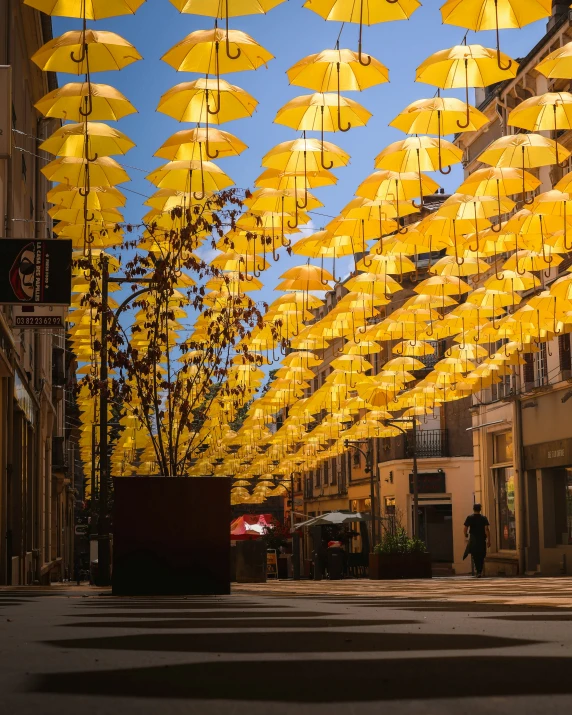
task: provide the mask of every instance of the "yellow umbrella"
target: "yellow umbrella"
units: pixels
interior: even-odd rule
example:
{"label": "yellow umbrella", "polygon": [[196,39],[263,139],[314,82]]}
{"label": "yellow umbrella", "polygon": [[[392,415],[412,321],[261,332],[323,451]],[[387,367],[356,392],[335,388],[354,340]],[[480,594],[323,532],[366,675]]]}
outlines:
{"label": "yellow umbrella", "polygon": [[[500,62],[495,51],[479,45],[470,45],[462,44],[435,53],[428,58],[417,68],[416,81],[430,84],[443,89],[465,88],[467,111],[465,123],[458,122],[459,129],[465,129],[469,126],[471,121],[469,105],[469,87],[486,87],[508,79],[514,78],[518,70],[518,64],[514,63],[506,55],[500,54]],[[502,68],[501,63],[503,59],[508,61],[508,65]]]}
{"label": "yellow umbrella", "polygon": [[[209,129],[197,127],[192,129],[179,131],[164,142],[154,155],[172,161],[181,160],[185,161],[200,160],[201,156],[205,158],[221,158],[239,155],[248,148],[242,141],[230,133],[217,129]],[[200,146],[204,145],[204,152]]]}
{"label": "yellow umbrella", "polygon": [[244,90],[221,79],[200,78],[194,81],[181,83],[168,90],[160,99],[157,110],[174,118],[180,122],[199,122],[206,123],[211,122],[217,124],[245,117],[252,116],[258,104],[257,100]]}
{"label": "yellow umbrella", "polygon": [[65,124],[40,145],[38,149],[60,156],[82,157],[86,156],[95,158],[103,156],[118,155],[124,155],[136,145],[126,135],[114,128],[102,123],[90,122],[83,122],[75,124]]}
{"label": "yellow umbrella", "polygon": [[226,34],[226,54],[229,59],[238,59],[241,53],[241,49],[239,47],[236,54],[232,55],[230,51],[229,40],[229,17],[233,17],[256,14],[265,14],[286,0],[170,0],[173,5],[182,13],[194,14],[219,18],[225,18]]}
{"label": "yellow umbrella", "polygon": [[111,186],[107,187],[91,186],[86,198],[83,194],[84,190],[83,187],[76,187],[64,183],[56,186],[47,193],[47,197],[48,202],[64,208],[83,209],[87,198],[87,209],[91,209],[102,210],[110,208],[115,208],[119,206],[125,206],[127,200],[124,194],[118,189]]}
{"label": "yellow umbrella", "polygon": [[475,196],[496,196],[499,202],[499,216],[501,212],[500,197],[508,196],[534,190],[542,183],[535,176],[523,170],[514,168],[501,168],[491,167],[477,170],[466,179],[458,189],[459,193]]}
{"label": "yellow umbrella", "polygon": [[[466,119],[467,111],[467,104],[455,98],[449,98],[436,97],[431,99],[420,99],[407,106],[389,125],[409,134],[430,134],[442,136],[459,132],[460,128],[457,122],[462,122]],[[463,127],[461,131],[476,131],[490,122],[484,114],[469,105],[469,115],[470,121],[469,126]]]}
{"label": "yellow umbrella", "polygon": [[441,173],[447,174],[451,172],[451,166],[444,170],[441,158],[441,137],[448,134],[469,131],[476,131],[489,123],[488,118],[478,110],[455,98],[443,98],[439,96],[434,98],[418,100],[408,105],[389,125],[409,134],[432,134],[438,136],[438,147],[439,169]]}
{"label": "yellow umbrella", "polygon": [[69,83],[48,93],[33,106],[45,117],[56,118],[78,122],[89,116],[92,120],[118,120],[137,111],[129,101],[116,89],[108,85],[87,82],[83,83]]}
{"label": "yellow umbrella", "polygon": [[123,15],[135,14],[145,0],[82,0],[78,2],[78,0],[24,0],[24,4],[28,5],[49,15],[92,20],[96,20]]}
{"label": "yellow umbrella", "polygon": [[494,141],[479,157],[479,161],[497,168],[519,168],[523,170],[556,164],[560,161],[569,159],[570,152],[562,147],[558,148],[556,142],[539,134],[517,134],[502,137]]}
{"label": "yellow umbrella", "polygon": [[88,70],[92,72],[101,71],[120,70],[142,58],[134,46],[122,37],[112,32],[90,30],[70,31],[48,42],[35,53],[31,59],[43,71],[59,72],[80,75],[84,75]]}
{"label": "yellow umbrella", "polygon": [[463,27],[473,31],[488,30],[496,30],[497,44],[497,60],[500,69],[507,69],[511,66],[503,66],[500,49],[499,29],[519,28],[543,18],[550,17],[552,10],[552,0],[446,0],[441,9],[443,23]]}
{"label": "yellow umbrella", "polygon": [[149,174],[146,178],[157,187],[173,189],[178,191],[193,192],[195,199],[199,200],[205,197],[207,191],[219,191],[229,187],[234,183],[217,165],[209,161],[190,161],[173,161],[163,165]]}
{"label": "yellow umbrella", "polygon": [[407,172],[437,171],[440,167],[447,167],[461,162],[463,157],[463,151],[450,142],[426,136],[412,137],[393,143],[380,152],[375,159],[375,168],[389,170],[402,173]]}
{"label": "yellow umbrella", "polygon": [[531,97],[525,100],[512,110],[508,119],[508,125],[526,129],[533,132],[547,130],[553,130],[556,144],[557,164],[559,161],[558,130],[568,130],[572,128],[572,94],[565,92],[555,92]]}
{"label": "yellow umbrella", "polygon": [[388,69],[380,62],[372,57],[366,69],[359,61],[358,53],[348,49],[326,49],[319,53],[310,55],[299,61],[287,71],[290,84],[307,88],[319,92],[340,91],[362,91],[370,87],[389,81]]}
{"label": "yellow umbrella", "polygon": [[360,63],[366,66],[371,62],[371,58],[364,59],[362,52],[362,36],[363,24],[370,25],[385,22],[410,19],[409,18],[421,4],[418,0],[391,0],[387,2],[379,2],[379,0],[306,0],[304,6],[327,20],[341,22],[359,23],[358,55]]}
{"label": "yellow umbrella", "polygon": [[[48,211],[49,215],[55,220],[65,222],[72,224],[79,224],[83,225],[86,217],[84,208],[67,209],[57,205]],[[89,221],[106,222],[114,222],[115,224],[123,222],[124,216],[115,208],[107,208],[109,209],[99,210],[91,209]]]}
{"label": "yellow umbrella", "polygon": [[[218,76],[227,73],[249,70],[255,70],[272,60],[273,56],[246,33],[236,30],[226,31],[216,27],[211,30],[198,30],[190,34],[163,55],[161,59],[178,71],[193,72],[201,74]],[[220,46],[221,42],[226,42],[227,54],[220,53]]]}
{"label": "yellow umbrella", "polygon": [[112,186],[129,181],[129,177],[123,168],[114,160],[110,157],[102,157],[90,162],[86,159],[75,157],[60,157],[41,168],[41,172],[51,181],[82,187],[86,185],[86,182],[90,182],[97,186]]}
{"label": "yellow umbrella", "polygon": [[550,79],[572,79],[572,43],[570,42],[555,50],[546,56],[534,69]]}
{"label": "yellow umbrella", "polygon": [[[399,202],[406,201],[416,198],[434,194],[439,187],[437,183],[422,173],[411,172],[401,173],[386,170],[371,173],[359,186],[356,192],[357,196],[373,200],[388,200],[396,203],[397,220],[399,217]],[[406,228],[399,231],[406,232]],[[414,203],[414,208],[418,208]]]}
{"label": "yellow umbrella", "polygon": [[328,170],[321,169],[316,171],[307,171],[302,168],[294,171],[291,170],[283,171],[276,169],[266,169],[254,182],[255,186],[260,187],[283,189],[298,188],[315,188],[323,186],[332,185],[337,183],[337,178],[333,173]]}
{"label": "yellow umbrella", "polygon": [[295,171],[305,167],[306,171],[318,171],[324,168],[325,161],[329,163],[328,169],[345,166],[349,163],[350,157],[344,150],[329,142],[322,142],[313,138],[302,138],[280,143],[269,151],[262,159],[262,166],[283,171]]}
{"label": "yellow umbrella", "polygon": [[315,93],[311,95],[305,95],[294,98],[278,110],[274,122],[290,127],[296,130],[321,131],[322,142],[324,131],[336,132],[341,130],[341,124],[354,126],[365,126],[373,114],[355,101],[330,93]]}

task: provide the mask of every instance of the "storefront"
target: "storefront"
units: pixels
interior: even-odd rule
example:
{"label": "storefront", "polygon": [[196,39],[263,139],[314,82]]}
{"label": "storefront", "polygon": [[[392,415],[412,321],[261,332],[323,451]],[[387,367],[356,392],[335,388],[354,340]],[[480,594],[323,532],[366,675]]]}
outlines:
{"label": "storefront", "polygon": [[524,461],[529,487],[529,510],[530,534],[529,549],[538,561],[536,570],[545,575],[553,575],[572,574],[572,437],[570,438],[524,446]]}
{"label": "storefront", "polygon": [[[418,501],[419,535],[426,544],[436,568],[443,573],[461,574],[470,572],[471,566],[469,559],[463,560],[464,547],[463,522],[472,509],[474,488],[473,459],[468,457],[438,457],[418,460]],[[381,500],[381,514],[385,524],[394,520],[405,528],[409,534],[413,535],[413,465],[411,460],[393,460],[379,464]]]}

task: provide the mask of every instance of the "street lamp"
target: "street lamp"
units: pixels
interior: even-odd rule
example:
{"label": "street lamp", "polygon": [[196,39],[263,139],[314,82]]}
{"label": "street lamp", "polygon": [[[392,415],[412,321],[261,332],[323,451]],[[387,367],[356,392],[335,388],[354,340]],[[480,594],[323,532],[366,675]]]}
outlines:
{"label": "street lamp", "polygon": [[372,453],[370,448],[366,453],[359,445],[369,444],[369,442],[345,439],[344,444],[345,447],[354,449],[363,455],[366,461],[365,472],[366,474],[370,474],[370,499],[371,505],[372,527],[371,531],[372,535],[372,550],[375,545],[376,539],[376,511],[375,488],[375,475],[372,462]]}
{"label": "street lamp", "polygon": [[[295,490],[294,483],[295,476],[300,472],[292,472],[290,476],[290,490],[288,491],[291,505],[290,516],[292,539],[292,570],[293,580],[300,580],[300,538],[298,533],[294,531],[295,525],[295,505],[294,498]],[[281,478],[283,475],[273,475],[274,478]]]}

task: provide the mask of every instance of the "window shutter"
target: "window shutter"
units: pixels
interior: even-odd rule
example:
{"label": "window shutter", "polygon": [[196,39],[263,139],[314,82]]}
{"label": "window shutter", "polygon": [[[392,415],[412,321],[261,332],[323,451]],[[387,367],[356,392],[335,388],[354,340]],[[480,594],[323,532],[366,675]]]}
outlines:
{"label": "window shutter", "polygon": [[558,336],[560,367],[561,372],[567,371],[571,371],[572,369],[571,343],[569,334],[566,334]]}
{"label": "window shutter", "polygon": [[524,383],[534,383],[534,358],[533,354],[528,353],[524,355],[525,362],[524,369]]}

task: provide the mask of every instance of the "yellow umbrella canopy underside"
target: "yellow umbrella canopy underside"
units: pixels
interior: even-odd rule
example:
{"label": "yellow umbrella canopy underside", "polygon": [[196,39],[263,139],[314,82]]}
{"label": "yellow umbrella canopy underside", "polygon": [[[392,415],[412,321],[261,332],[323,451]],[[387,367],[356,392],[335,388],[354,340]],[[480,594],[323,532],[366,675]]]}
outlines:
{"label": "yellow umbrella canopy underside", "polygon": [[228,13],[228,17],[233,17],[257,14],[265,14],[287,0],[172,0],[169,1],[182,13],[192,14],[213,17],[224,18]]}
{"label": "yellow umbrella canopy underside", "polygon": [[135,14],[145,0],[28,0],[24,0],[24,4],[28,5],[49,15],[82,19],[85,15],[86,20],[96,20],[123,15]]}

